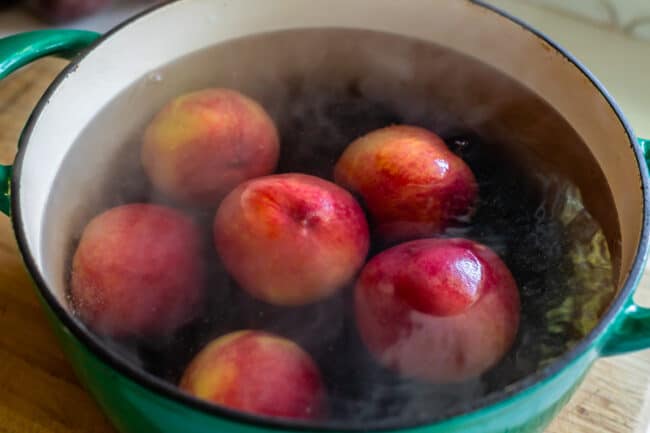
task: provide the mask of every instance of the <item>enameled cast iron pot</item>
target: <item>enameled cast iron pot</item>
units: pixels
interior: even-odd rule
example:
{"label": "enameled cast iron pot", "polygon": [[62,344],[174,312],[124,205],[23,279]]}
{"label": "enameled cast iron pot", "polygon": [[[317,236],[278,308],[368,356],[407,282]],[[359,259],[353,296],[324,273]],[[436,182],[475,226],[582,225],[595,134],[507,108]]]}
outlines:
{"label": "enameled cast iron pot", "polygon": [[[650,311],[634,305],[632,297],[642,272],[648,247],[649,187],[643,141],[636,138],[620,110],[598,81],[568,53],[524,24],[482,3],[462,0],[354,0],[307,1],[303,0],[178,0],[149,11],[102,37],[90,32],[58,30],[27,33],[0,40],[0,78],[38,58],[52,54],[74,59],[41,99],[22,135],[15,166],[1,168],[1,210],[11,215],[18,244],[60,342],[80,378],[118,429],[126,433],[180,432],[189,433],[291,431],[356,431],[365,429],[437,433],[541,432],[572,394],[595,359],[650,347]],[[61,222],[45,219],[45,207],[63,160],[80,133],[106,103],[135,80],[182,56],[229,39],[275,30],[318,27],[364,29],[408,36],[435,43],[480,60],[522,84],[543,99],[565,119],[588,149],[581,151],[562,148],[561,143],[546,143],[548,155],[560,155],[555,161],[569,170],[583,193],[588,207],[604,227],[615,264],[618,294],[592,332],[583,341],[551,365],[456,414],[433,415],[427,424],[344,425],[338,424],[313,425],[253,417],[212,406],[186,396],[170,385],[129,365],[108,350],[70,315],[65,306],[62,262],[55,250],[42,248],[44,233]],[[112,151],[107,141],[93,149],[97,161]],[[518,121],[516,115],[508,128],[516,133]]]}

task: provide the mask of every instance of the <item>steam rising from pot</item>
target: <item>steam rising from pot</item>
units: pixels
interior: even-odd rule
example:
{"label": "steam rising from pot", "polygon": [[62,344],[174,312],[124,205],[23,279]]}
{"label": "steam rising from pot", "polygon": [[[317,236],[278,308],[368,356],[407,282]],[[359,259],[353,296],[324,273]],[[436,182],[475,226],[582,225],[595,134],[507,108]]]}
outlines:
{"label": "steam rising from pot", "polygon": [[[614,294],[613,269],[605,232],[584,204],[580,189],[549,152],[550,144],[578,149],[572,153],[595,165],[588,151],[570,126],[546,103],[508,77],[475,60],[439,46],[393,35],[338,29],[277,32],[231,41],[165,65],[131,86],[104,108],[81,136],[63,166],[52,196],[72,196],[72,203],[50,202],[48,227],[43,254],[60,258],[52,261],[50,270],[65,285],[69,279],[70,259],[83,228],[90,218],[109,207],[138,201],[180,206],[151,187],[138,162],[142,131],[157,110],[176,95],[207,87],[233,87],[263,104],[280,130],[281,150],[278,172],[303,172],[331,180],[333,165],[349,143],[369,131],[394,124],[412,124],[434,131],[473,169],[479,184],[479,199],[473,217],[460,219],[442,236],[465,237],[490,246],[508,265],[521,291],[522,321],[515,345],[498,366],[479,378],[455,385],[437,385],[401,378],[376,363],[363,346],[356,329],[351,299],[354,280],[336,296],[299,308],[276,307],[251,298],[227,275],[207,240],[205,262],[208,267],[208,297],[199,318],[173,335],[148,339],[104,339],[107,347],[149,374],[176,385],[187,363],[205,344],[220,335],[242,329],[262,329],[292,339],[310,353],[320,367],[328,391],[331,421],[368,427],[389,423],[415,423],[459,411],[531,374],[565,353],[590,331]],[[204,236],[209,241],[214,209],[184,209],[205,229]],[[370,257],[380,252],[384,246],[373,241]]]}

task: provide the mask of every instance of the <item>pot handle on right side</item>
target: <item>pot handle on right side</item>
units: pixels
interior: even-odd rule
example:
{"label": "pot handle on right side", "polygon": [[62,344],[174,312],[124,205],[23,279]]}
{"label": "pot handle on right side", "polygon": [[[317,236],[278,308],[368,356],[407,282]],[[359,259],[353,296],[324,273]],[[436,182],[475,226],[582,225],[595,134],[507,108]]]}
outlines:
{"label": "pot handle on right side", "polygon": [[650,168],[650,139],[638,138],[638,140],[642,150],[645,157],[646,162]]}
{"label": "pot handle on right side", "polygon": [[618,328],[611,331],[606,334],[606,341],[600,352],[602,356],[609,356],[618,355],[650,348],[650,309],[641,307],[631,302],[624,311],[621,317],[614,326]]}
{"label": "pot handle on right side", "polygon": [[[53,55],[65,58],[71,58],[93,43],[100,35],[93,32],[77,30],[41,30],[17,34],[0,39],[0,80],[22,67],[40,58]],[[12,171],[12,165],[0,165],[0,212],[10,215],[11,202],[10,193],[10,186]]]}
{"label": "pot handle on right side", "polygon": [[[606,336],[606,340],[601,350],[601,355],[606,356],[612,356],[650,348],[650,309],[638,306],[631,300],[614,326],[614,330],[608,332]],[[647,164],[650,168],[650,140],[639,138],[639,143],[642,149]]]}

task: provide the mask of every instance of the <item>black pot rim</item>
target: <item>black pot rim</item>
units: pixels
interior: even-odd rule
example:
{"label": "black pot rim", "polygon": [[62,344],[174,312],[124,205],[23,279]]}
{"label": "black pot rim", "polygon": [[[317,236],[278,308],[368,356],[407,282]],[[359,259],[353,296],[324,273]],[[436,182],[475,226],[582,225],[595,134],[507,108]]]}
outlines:
{"label": "black pot rim", "polygon": [[171,384],[137,368],[107,349],[101,340],[65,311],[49,290],[28,247],[20,207],[20,182],[25,151],[40,113],[47,107],[48,101],[56,89],[77,67],[86,54],[124,27],[155,10],[166,7],[182,0],[173,0],[165,4],[152,7],[124,22],[105,34],[83,53],[76,57],[57,77],[46,91],[33,111],[20,139],[11,182],[12,199],[12,223],[20,251],[28,269],[41,295],[60,322],[97,358],[114,370],[151,392],[169,399],[174,402],[210,415],[223,418],[233,422],[274,430],[345,432],[390,431],[405,430],[439,423],[477,411],[513,397],[557,374],[573,361],[585,353],[598,338],[614,321],[636,288],[636,284],[642,272],[648,250],[650,223],[650,213],[648,207],[650,200],[650,180],[643,153],[632,129],[619,107],[604,87],[587,68],[568,52],[548,37],[517,18],[481,0],[468,0],[473,4],[512,21],[551,46],[584,75],[608,102],[627,134],[639,168],[643,198],[643,224],[640,241],[631,270],[622,289],[594,329],[581,342],[550,365],[512,384],[505,389],[488,395],[462,407],[419,421],[365,423],[297,421],[251,415],[208,403],[184,393]]}

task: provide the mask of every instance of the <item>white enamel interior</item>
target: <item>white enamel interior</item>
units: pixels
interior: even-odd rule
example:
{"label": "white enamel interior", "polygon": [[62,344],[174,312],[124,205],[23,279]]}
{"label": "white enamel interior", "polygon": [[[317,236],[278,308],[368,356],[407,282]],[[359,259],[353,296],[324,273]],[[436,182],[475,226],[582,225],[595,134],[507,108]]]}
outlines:
{"label": "white enamel interior", "polygon": [[[540,95],[566,119],[588,145],[604,173],[614,197],[621,233],[620,283],[624,282],[631,267],[641,233],[643,204],[640,175],[626,132],[609,104],[588,79],[559,53],[517,24],[469,1],[427,0],[410,0],[407,4],[393,0],[331,0],[318,2],[299,0],[186,0],[172,3],[131,23],[105,40],[81,61],[78,68],[59,85],[38,117],[25,151],[20,182],[20,212],[23,219],[26,241],[40,270],[48,258],[43,256],[41,245],[44,213],[53,182],[66,153],[88,123],[113,97],[143,75],[188,53],[237,37],[276,30],[312,27],[340,27],[390,32],[434,42],[474,57],[498,69]],[[137,127],[126,119],[109,134],[97,138],[97,150],[103,153],[121,141],[123,133]],[[63,284],[61,278],[45,274],[45,280],[61,299]],[[84,169],[100,173],[103,168],[80,161],[78,178],[83,182]]]}

